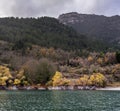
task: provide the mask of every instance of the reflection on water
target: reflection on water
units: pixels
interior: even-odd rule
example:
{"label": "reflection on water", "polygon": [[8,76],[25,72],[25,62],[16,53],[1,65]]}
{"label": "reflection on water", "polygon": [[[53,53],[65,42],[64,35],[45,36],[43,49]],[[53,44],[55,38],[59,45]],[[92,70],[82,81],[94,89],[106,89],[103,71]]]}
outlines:
{"label": "reflection on water", "polygon": [[120,111],[120,92],[116,91],[76,91],[0,91],[0,111]]}

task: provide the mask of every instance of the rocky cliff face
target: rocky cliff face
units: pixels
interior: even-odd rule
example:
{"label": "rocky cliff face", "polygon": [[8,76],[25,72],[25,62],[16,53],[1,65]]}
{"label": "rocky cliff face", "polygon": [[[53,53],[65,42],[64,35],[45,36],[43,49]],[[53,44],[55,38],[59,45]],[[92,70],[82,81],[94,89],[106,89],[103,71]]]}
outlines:
{"label": "rocky cliff face", "polygon": [[66,25],[72,26],[78,33],[86,34],[91,37],[93,37],[106,41],[110,43],[114,43],[115,45],[117,42],[118,46],[120,42],[120,16],[116,15],[117,16],[107,17],[102,15],[86,14],[81,14],[74,12],[69,13],[60,15],[58,19],[59,19],[59,21]]}

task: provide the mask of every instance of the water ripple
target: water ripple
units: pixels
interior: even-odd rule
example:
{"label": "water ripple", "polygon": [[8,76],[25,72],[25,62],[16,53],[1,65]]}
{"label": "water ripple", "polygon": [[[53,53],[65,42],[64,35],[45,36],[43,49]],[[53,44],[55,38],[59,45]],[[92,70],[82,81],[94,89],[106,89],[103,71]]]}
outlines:
{"label": "water ripple", "polygon": [[120,92],[118,91],[0,91],[0,111],[120,111]]}

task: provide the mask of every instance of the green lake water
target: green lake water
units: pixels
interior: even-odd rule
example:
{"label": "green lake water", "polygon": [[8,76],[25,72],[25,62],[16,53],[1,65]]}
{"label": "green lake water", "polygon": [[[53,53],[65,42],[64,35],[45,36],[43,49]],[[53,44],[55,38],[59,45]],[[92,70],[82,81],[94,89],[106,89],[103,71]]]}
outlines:
{"label": "green lake water", "polygon": [[118,91],[0,91],[0,111],[120,111],[120,92]]}

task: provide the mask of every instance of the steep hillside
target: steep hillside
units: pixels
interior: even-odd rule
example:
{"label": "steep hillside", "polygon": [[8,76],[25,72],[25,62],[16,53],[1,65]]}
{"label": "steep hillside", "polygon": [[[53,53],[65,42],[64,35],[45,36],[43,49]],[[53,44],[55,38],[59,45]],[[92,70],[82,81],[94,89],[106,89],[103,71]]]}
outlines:
{"label": "steep hillside", "polygon": [[[33,44],[37,44],[42,46],[51,47],[67,49],[76,47],[75,48],[79,46],[81,48],[82,46],[85,47],[81,44],[84,44],[81,39],[81,38],[84,39],[82,36],[78,37],[77,33],[71,28],[67,27],[60,23],[59,22],[57,19],[47,17],[44,17],[36,19],[34,18],[20,18],[22,19],[14,18],[1,18],[0,21],[0,39],[3,40],[8,41],[13,43],[17,42],[18,43],[19,41],[32,43]],[[78,44],[77,42],[78,40]]]}
{"label": "steep hillside", "polygon": [[119,46],[120,40],[120,16],[115,15],[117,16],[108,17],[101,15],[95,15],[81,14],[75,12],[64,14],[63,14],[59,16],[59,21],[63,23],[64,24],[71,26],[78,32],[84,34],[86,34],[91,37],[98,38],[100,40],[104,40],[102,41],[109,42],[111,44],[116,44],[116,42],[119,47],[120,45]]}
{"label": "steep hillside", "polygon": [[57,19],[48,17],[43,17],[35,19],[36,18],[15,18],[11,17],[13,18],[0,18],[0,40],[4,40],[10,42],[15,43],[15,47],[19,48],[23,48],[27,45],[34,44],[41,45],[39,46],[49,47],[60,48],[65,50],[88,49],[95,50],[99,50],[104,49],[105,45],[102,45],[104,44],[98,41],[94,40],[92,40],[90,41],[86,36],[78,34],[74,29],[63,24],[58,21]]}

